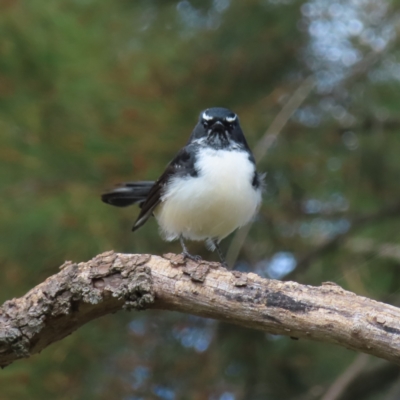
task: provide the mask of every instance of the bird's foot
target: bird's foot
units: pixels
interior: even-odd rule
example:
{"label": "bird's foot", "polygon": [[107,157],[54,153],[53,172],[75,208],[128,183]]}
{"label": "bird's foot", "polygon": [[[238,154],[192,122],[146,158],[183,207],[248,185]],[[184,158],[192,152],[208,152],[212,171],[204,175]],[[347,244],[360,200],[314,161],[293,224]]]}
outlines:
{"label": "bird's foot", "polygon": [[182,257],[189,259],[193,261],[198,262],[202,260],[202,257],[198,255],[193,255],[191,254],[187,251],[183,251],[181,254],[184,256]]}

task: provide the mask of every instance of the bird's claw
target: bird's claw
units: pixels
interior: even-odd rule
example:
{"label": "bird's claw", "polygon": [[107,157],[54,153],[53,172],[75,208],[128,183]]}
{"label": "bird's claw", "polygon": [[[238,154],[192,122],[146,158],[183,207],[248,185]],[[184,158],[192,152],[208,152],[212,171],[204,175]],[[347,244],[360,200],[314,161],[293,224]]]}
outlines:
{"label": "bird's claw", "polygon": [[184,257],[185,258],[189,259],[193,261],[198,262],[202,260],[202,257],[198,255],[193,255],[186,251],[183,251],[182,254]]}

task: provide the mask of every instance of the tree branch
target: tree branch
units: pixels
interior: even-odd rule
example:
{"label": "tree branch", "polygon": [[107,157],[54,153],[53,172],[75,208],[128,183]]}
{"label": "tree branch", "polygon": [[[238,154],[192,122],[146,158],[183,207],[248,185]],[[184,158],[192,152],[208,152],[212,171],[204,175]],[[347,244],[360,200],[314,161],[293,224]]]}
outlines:
{"label": "tree branch", "polygon": [[65,263],[58,274],[52,276],[20,298],[5,302],[0,309],[0,366],[5,366],[16,360],[39,352],[50,344],[65,337],[84,324],[103,315],[123,309],[133,309],[140,310],[148,308],[172,310],[208,317],[272,333],[336,344],[355,350],[371,354],[400,364],[400,309],[353,294],[332,283],[326,283],[319,287],[306,286],[297,283],[263,279],[252,273],[247,274],[223,269],[219,263],[185,261],[181,255],[168,254],[163,257],[144,255],[118,254],[109,251],[85,263]]}
{"label": "tree branch", "polygon": [[346,370],[336,379],[323,396],[320,400],[338,400],[340,396],[344,393],[349,386],[362,372],[366,366],[369,360],[369,356],[365,354],[359,354]]}

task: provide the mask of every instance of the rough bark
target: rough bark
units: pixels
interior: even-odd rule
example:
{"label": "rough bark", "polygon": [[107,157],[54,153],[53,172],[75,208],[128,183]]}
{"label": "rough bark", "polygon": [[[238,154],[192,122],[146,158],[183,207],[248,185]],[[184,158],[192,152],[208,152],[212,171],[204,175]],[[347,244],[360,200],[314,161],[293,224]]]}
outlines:
{"label": "rough bark", "polygon": [[103,315],[123,309],[142,310],[148,308],[172,310],[208,317],[272,333],[336,344],[354,350],[371,354],[400,364],[400,309],[351,293],[332,283],[327,282],[318,287],[303,285],[296,283],[264,279],[252,273],[247,274],[223,269],[219,263],[185,261],[180,255],[167,254],[163,257],[144,255],[118,254],[109,251],[85,263],[65,263],[58,274],[52,276],[20,298],[6,301],[0,309],[0,366],[5,366],[20,358],[27,357],[40,351],[51,343],[63,338],[87,322]]}

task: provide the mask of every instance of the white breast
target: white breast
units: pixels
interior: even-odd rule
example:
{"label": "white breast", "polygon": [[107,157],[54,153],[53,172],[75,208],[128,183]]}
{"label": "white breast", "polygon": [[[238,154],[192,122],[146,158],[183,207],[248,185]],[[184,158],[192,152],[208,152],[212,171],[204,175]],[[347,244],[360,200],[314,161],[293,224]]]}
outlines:
{"label": "white breast", "polygon": [[198,177],[173,178],[162,198],[162,203],[157,207],[155,214],[162,231],[167,240],[173,240],[181,236],[193,240],[204,240],[208,238],[216,238],[220,240],[227,236],[237,228],[246,224],[252,219],[257,210],[261,200],[261,190],[253,187],[251,183],[254,176],[255,166],[249,160],[246,152],[235,150],[235,151],[203,149],[198,153],[198,161],[195,166],[198,173]]}

